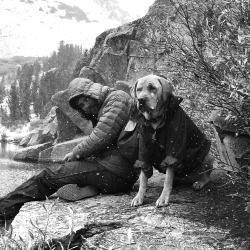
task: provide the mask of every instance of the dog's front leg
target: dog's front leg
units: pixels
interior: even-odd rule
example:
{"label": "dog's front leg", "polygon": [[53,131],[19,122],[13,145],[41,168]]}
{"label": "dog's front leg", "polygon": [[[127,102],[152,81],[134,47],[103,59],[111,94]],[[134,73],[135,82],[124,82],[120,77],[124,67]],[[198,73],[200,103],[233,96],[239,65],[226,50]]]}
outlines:
{"label": "dog's front leg", "polygon": [[137,194],[133,200],[132,199],[131,206],[138,206],[143,204],[144,197],[147,189],[148,178],[142,170],[141,169],[139,181],[140,182],[139,186],[139,190]]}
{"label": "dog's front leg", "polygon": [[169,166],[166,171],[166,174],[164,183],[164,187],[161,194],[159,198],[156,202],[156,207],[160,207],[169,205],[169,201],[170,195],[172,191],[173,181],[174,176],[174,172],[173,167],[171,167]]}

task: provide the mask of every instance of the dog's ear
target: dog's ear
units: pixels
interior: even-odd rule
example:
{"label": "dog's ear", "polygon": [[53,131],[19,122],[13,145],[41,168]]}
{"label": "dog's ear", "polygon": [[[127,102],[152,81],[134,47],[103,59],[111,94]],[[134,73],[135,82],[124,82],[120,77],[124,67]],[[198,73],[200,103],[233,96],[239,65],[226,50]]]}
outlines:
{"label": "dog's ear", "polygon": [[169,95],[171,95],[174,89],[173,86],[170,81],[165,78],[159,76],[158,79],[161,85],[162,85],[163,95],[163,100],[166,101]]}
{"label": "dog's ear", "polygon": [[138,81],[136,81],[135,85],[131,87],[130,92],[132,98],[135,99],[137,98],[136,94],[136,90]]}

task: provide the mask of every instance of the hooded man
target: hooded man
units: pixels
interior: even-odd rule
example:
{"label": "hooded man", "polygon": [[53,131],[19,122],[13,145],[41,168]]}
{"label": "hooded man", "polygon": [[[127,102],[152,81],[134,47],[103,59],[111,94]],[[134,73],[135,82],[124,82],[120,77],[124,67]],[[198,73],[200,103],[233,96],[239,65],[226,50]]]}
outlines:
{"label": "hooded man", "polygon": [[[107,86],[102,85],[85,78],[76,78],[70,83],[68,88],[69,94],[69,103],[72,108],[77,110],[87,119],[91,121],[94,127],[90,135],[86,136],[72,151],[65,156],[65,164],[44,169],[42,172],[28,180],[12,192],[0,199],[0,220],[4,221],[13,218],[18,212],[22,205],[26,202],[38,200],[43,200],[54,193],[59,189],[70,184],[81,186],[81,196],[71,198],[75,200],[96,195],[100,193],[107,194],[111,194],[123,192],[129,190],[137,180],[138,174],[131,163],[123,156],[120,153],[117,148],[117,140],[121,131],[128,121],[132,100],[128,94],[120,90],[116,90]],[[62,196],[68,196],[61,190]]]}

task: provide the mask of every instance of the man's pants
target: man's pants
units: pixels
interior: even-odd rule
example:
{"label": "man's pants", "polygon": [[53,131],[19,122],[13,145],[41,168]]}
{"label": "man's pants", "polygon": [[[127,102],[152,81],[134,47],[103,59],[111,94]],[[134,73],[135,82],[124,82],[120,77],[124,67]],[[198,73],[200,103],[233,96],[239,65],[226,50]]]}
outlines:
{"label": "man's pants", "polygon": [[105,168],[95,161],[78,161],[68,162],[59,166],[53,166],[42,170],[39,174],[34,176],[15,189],[15,190],[0,199],[0,218],[9,219],[13,218],[19,211],[21,207],[25,202],[43,200],[57,191],[61,187],[67,184],[77,184],[83,187],[89,185],[94,187],[104,194],[111,194],[123,192],[128,190],[133,186],[134,182],[133,183],[116,175]]}

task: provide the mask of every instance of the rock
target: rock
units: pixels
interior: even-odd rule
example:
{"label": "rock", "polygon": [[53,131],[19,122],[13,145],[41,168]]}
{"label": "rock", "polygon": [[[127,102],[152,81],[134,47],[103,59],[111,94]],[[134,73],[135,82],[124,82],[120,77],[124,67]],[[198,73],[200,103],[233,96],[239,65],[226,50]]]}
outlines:
{"label": "rock", "polygon": [[29,124],[29,128],[30,130],[37,129],[35,128],[41,127],[42,123],[43,125],[43,120],[41,119],[37,119],[35,120],[31,120]]}
{"label": "rock", "polygon": [[250,137],[248,136],[243,135],[239,136],[226,135],[224,139],[223,138],[223,142],[227,150],[230,154],[234,158],[238,165],[238,168],[235,167],[236,164],[234,162],[233,169],[235,172],[239,172],[243,178],[245,178],[249,179],[250,177]]}
{"label": "rock", "polygon": [[233,136],[227,135],[224,139],[223,141],[226,146],[230,147],[230,148],[234,153],[236,159],[239,160],[250,156],[250,137],[242,135],[243,136]]}
{"label": "rock", "polygon": [[57,128],[56,109],[57,107],[53,106],[50,111],[45,118],[41,120],[41,119],[34,121],[30,123],[31,132],[23,138],[22,139],[19,144],[20,146],[24,147],[28,146],[32,146],[45,143],[48,142],[53,142],[56,137]]}
{"label": "rock", "polygon": [[[80,128],[85,135],[90,134],[92,130],[92,126],[91,122],[88,121],[82,117],[81,117],[80,113],[70,107],[68,101],[69,99],[68,90],[64,90],[66,91],[60,91],[53,95],[51,99],[54,104],[55,105],[67,116],[68,116],[71,121],[79,128]],[[63,126],[59,124],[58,124],[59,127]]]}
{"label": "rock", "polygon": [[32,134],[30,133],[24,137],[20,142],[19,145],[23,147],[27,146],[27,145],[31,138]]}
{"label": "rock", "polygon": [[43,125],[46,125],[54,121],[56,117],[56,114],[57,106],[53,106],[51,101],[51,105],[52,107],[43,120]]}
{"label": "rock", "polygon": [[213,111],[212,111],[208,120],[211,123],[217,128],[219,134],[223,134],[219,136],[222,136],[227,133],[236,134],[236,135],[240,135],[242,134],[247,135],[246,131],[242,127],[242,126],[239,121],[235,120],[226,119],[228,111],[222,109],[218,109]]}
{"label": "rock", "polygon": [[102,76],[105,81],[109,86],[113,86],[117,80],[126,80],[127,70],[128,70],[129,52],[129,47],[130,41],[135,39],[136,29],[140,23],[140,19],[135,21],[121,26],[115,29],[111,29],[104,32],[97,37],[95,45],[93,49],[93,56],[90,65],[90,67],[95,69]]}
{"label": "rock", "polygon": [[114,86],[116,90],[122,90],[128,94],[130,95],[131,94],[130,91],[131,87],[129,83],[125,81],[116,81],[115,86]]}
{"label": "rock", "polygon": [[57,144],[52,147],[46,149],[40,152],[39,157],[39,162],[63,162],[63,159],[67,153],[71,152],[74,147],[82,141],[82,137],[60,143]]}
{"label": "rock", "polygon": [[56,132],[57,124],[55,123],[49,123],[45,128],[41,127],[41,128],[36,130],[31,133],[31,136],[29,141],[27,145],[28,146],[33,146],[49,142],[53,142],[56,136]]}
{"label": "rock", "polygon": [[27,147],[18,151],[14,156],[14,160],[28,161],[37,162],[39,158],[39,153],[47,148],[51,147],[52,146],[52,142],[48,142],[48,143],[41,144]]}
{"label": "rock", "polygon": [[101,75],[96,71],[94,71],[96,70],[90,67],[86,66],[82,68],[79,74],[79,77],[90,79],[92,82],[99,83],[103,85],[107,85]]}
{"label": "rock", "polygon": [[165,54],[170,53],[166,47],[162,46],[163,48],[156,47],[156,42],[161,40],[160,33],[156,34],[154,31],[159,28],[163,15],[170,21],[170,17],[176,16],[176,14],[173,7],[169,1],[163,0],[165,1],[156,1],[150,8],[148,14],[141,18],[113,29],[106,30],[97,37],[93,50],[93,55],[90,63],[90,67],[100,74],[105,81],[110,86],[114,86],[118,80],[127,81],[132,85],[136,82],[137,79],[147,74],[154,73],[158,73],[167,76],[171,75],[173,72],[166,72],[167,61]]}
{"label": "rock", "polygon": [[237,173],[239,170],[239,165],[235,159],[235,155],[233,151],[232,152],[231,147],[227,147],[223,141],[225,137],[221,139],[215,127],[213,127],[216,140],[217,147],[220,157],[221,162],[226,170],[233,171],[234,169]]}
{"label": "rock", "polygon": [[28,146],[32,146],[40,144],[39,142],[40,142],[43,131],[42,129],[37,129],[31,133],[31,137],[27,145]]}
{"label": "rock", "polygon": [[81,129],[72,122],[69,117],[62,112],[61,109],[57,108],[56,110],[56,114],[58,122],[57,133],[57,140],[56,138],[55,144],[70,140],[71,140],[77,136],[78,135],[83,133],[82,129]]}
{"label": "rock", "polygon": [[225,111],[221,109],[212,112],[210,116],[209,120],[213,125],[216,142],[222,164],[224,165],[225,169],[235,172],[242,172],[242,170],[246,174],[250,176],[250,170],[248,166],[250,165],[250,138],[244,130],[239,125],[236,121],[227,120],[225,115]]}
{"label": "rock", "polygon": [[57,137],[58,124],[58,120],[56,116],[53,121],[47,124],[44,128],[42,134],[44,136],[48,136],[46,137],[51,138],[47,140],[49,141],[50,139],[53,140]]}
{"label": "rock", "polygon": [[[170,206],[156,209],[154,204],[161,191],[158,186],[163,184],[164,179],[164,175],[156,174],[150,181],[146,199],[144,205],[139,207],[131,207],[130,202],[136,193],[134,189],[130,194],[110,195],[101,195],[75,202],[67,202],[62,200],[52,199],[45,201],[37,201],[26,203],[12,222],[14,239],[20,242],[19,237],[20,235],[25,242],[32,242],[36,245],[41,237],[41,231],[46,231],[46,239],[53,239],[53,243],[57,244],[59,249],[59,245],[67,246],[85,249],[119,249],[123,250],[132,249],[145,249],[164,250],[168,249],[179,250],[189,249],[198,250],[227,249],[241,249],[241,241],[248,241],[248,239],[236,241],[231,236],[227,228],[216,226],[218,221],[210,217],[211,224],[207,225],[204,220],[204,216],[210,216],[209,212],[218,201],[213,201],[214,196],[205,192],[201,195],[191,189],[181,187],[172,193]],[[224,195],[225,202],[233,199]],[[215,187],[213,191],[210,187],[211,192],[217,192]],[[229,210],[227,216],[231,217]],[[222,218],[224,209],[220,218]],[[211,216],[215,215],[214,211]],[[70,245],[69,239],[72,240]]]}
{"label": "rock", "polygon": [[40,117],[41,117],[41,119],[47,118],[46,117],[53,107],[55,106],[52,101],[50,101],[43,107],[43,111]]}

